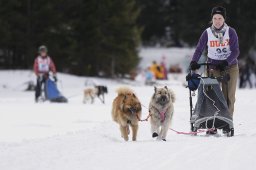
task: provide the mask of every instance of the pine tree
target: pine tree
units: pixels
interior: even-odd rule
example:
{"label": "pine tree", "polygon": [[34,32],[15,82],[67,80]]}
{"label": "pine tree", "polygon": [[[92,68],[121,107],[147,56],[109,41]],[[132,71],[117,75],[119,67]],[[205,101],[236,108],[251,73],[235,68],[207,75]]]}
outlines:
{"label": "pine tree", "polygon": [[138,0],[138,3],[141,9],[141,13],[139,17],[138,24],[142,26],[143,27],[142,38],[144,45],[155,45],[155,44],[160,42],[166,35],[166,31],[167,27],[171,27],[172,25],[173,15],[173,10],[176,4],[175,4],[174,0],[149,0],[151,1],[145,0]]}
{"label": "pine tree", "polygon": [[79,67],[78,74],[85,72],[90,75],[94,75],[103,72],[109,76],[114,72],[123,74],[135,67],[138,62],[137,50],[140,38],[140,31],[136,23],[137,18],[139,14],[139,11],[134,0],[125,0],[121,1],[117,0],[103,0],[101,1],[89,0],[80,2],[80,9],[77,15],[77,20],[75,23],[75,31],[74,31],[78,44],[76,51],[76,58],[73,58],[78,61],[74,67]]}
{"label": "pine tree", "polygon": [[64,11],[60,8],[64,0],[39,0],[35,1],[31,0],[22,1],[10,0],[0,0],[0,21],[1,25],[0,32],[1,37],[0,42],[0,49],[4,51],[4,56],[7,60],[8,68],[31,68],[35,57],[37,53],[37,49],[39,45],[44,44],[48,46],[50,50],[50,53],[54,58],[60,68],[65,64],[62,63],[64,55],[68,53],[69,49],[67,48],[62,48],[69,46],[69,36],[67,36],[67,28],[65,25],[66,20],[62,17]]}

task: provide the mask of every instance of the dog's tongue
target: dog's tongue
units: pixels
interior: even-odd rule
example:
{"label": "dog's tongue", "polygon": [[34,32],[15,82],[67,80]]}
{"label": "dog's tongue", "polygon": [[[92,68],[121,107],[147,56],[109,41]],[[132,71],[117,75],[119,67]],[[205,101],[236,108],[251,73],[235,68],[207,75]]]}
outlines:
{"label": "dog's tongue", "polygon": [[165,112],[164,111],[160,112],[161,123],[162,122],[163,122],[165,118]]}

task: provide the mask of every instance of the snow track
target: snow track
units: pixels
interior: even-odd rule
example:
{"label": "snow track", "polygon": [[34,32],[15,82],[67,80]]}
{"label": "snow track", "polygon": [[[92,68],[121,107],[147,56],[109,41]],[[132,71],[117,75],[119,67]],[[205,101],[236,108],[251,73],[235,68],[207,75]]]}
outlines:
{"label": "snow track", "polygon": [[[3,71],[0,75],[3,79],[0,80],[0,85],[8,84],[8,88],[0,86],[0,170],[85,170],[130,170],[128,169],[139,170],[143,169],[150,170],[164,170],[168,169],[177,170],[198,170],[205,169],[216,170],[214,169],[225,170],[229,169],[236,170],[250,170],[255,168],[256,164],[256,150],[255,146],[256,140],[256,116],[254,106],[256,103],[255,94],[256,90],[238,90],[235,117],[235,136],[231,138],[221,136],[217,137],[201,135],[197,136],[178,135],[170,130],[167,137],[167,142],[156,141],[151,138],[150,127],[148,122],[140,123],[137,142],[124,142],[120,135],[118,125],[111,120],[111,103],[115,96],[115,90],[120,84],[109,80],[95,79],[98,84],[106,84],[109,88],[109,93],[106,98],[106,105],[101,104],[98,99],[94,105],[86,105],[82,104],[82,95],[78,95],[70,99],[70,103],[66,104],[41,103],[35,104],[33,100],[34,93],[30,92],[23,92],[19,90],[14,90],[12,85],[17,81],[27,80],[29,76],[28,72],[7,72]],[[186,89],[180,85],[173,85],[170,81],[170,87],[175,91],[177,98],[172,128],[181,131],[189,131],[189,111],[188,94]],[[68,96],[76,93],[79,94],[84,87],[85,78],[63,75],[59,76],[63,83],[63,89],[64,95]],[[149,101],[153,91],[153,87],[137,86],[133,87],[143,105],[148,106]],[[147,116],[147,109],[143,108],[143,118]],[[11,75],[13,78],[8,80],[3,78]]]}

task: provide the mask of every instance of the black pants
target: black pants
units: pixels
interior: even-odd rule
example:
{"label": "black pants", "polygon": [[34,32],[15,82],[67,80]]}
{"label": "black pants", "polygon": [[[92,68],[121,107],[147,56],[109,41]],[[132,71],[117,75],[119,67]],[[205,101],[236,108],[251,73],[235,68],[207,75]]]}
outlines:
{"label": "black pants", "polygon": [[35,99],[38,100],[38,99],[41,95],[42,93],[42,87],[45,86],[46,79],[44,78],[42,79],[38,78],[37,81],[35,92]]}

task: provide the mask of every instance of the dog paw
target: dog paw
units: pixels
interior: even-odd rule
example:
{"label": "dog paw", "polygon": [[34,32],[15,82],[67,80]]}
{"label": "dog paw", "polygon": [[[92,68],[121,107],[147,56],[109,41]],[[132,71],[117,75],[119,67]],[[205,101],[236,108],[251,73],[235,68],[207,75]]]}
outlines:
{"label": "dog paw", "polygon": [[166,139],[163,139],[161,140],[166,142]]}
{"label": "dog paw", "polygon": [[158,135],[155,131],[152,135],[153,138],[157,137]]}

